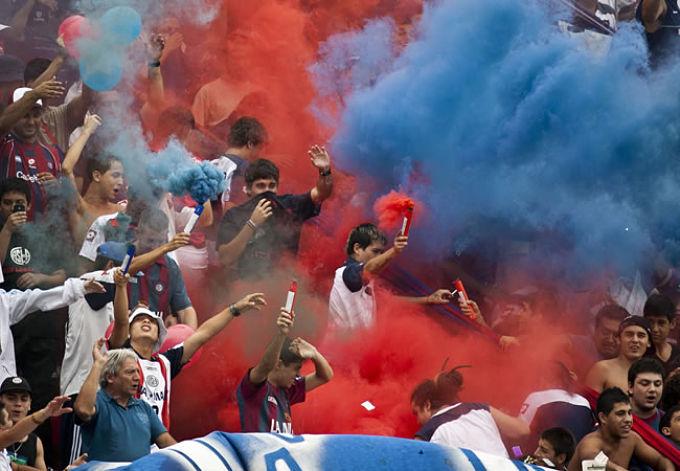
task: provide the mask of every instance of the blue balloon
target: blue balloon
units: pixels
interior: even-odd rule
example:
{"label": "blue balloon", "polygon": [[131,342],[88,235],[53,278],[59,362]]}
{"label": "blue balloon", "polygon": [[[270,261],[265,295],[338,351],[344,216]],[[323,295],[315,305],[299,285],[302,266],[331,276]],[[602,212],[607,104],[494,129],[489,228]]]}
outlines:
{"label": "blue balloon", "polygon": [[100,21],[105,38],[115,44],[123,45],[127,45],[131,43],[140,35],[142,28],[142,19],[139,13],[134,9],[128,6],[118,6],[108,10],[101,18]]}
{"label": "blue balloon", "polygon": [[84,84],[94,90],[99,92],[111,90],[121,81],[123,71],[122,68],[123,60],[121,56],[115,52],[108,51],[98,55],[91,55],[81,56],[79,67],[81,78]]}

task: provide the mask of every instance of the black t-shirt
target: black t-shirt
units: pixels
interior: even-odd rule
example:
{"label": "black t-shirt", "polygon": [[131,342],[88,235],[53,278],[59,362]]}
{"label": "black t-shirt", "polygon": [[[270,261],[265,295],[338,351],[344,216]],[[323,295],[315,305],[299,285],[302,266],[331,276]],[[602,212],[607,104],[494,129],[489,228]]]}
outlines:
{"label": "black t-shirt", "polygon": [[[680,54],[680,5],[675,1],[665,0],[667,10],[665,15],[661,20],[661,27],[653,33],[646,33],[646,37],[649,49],[650,57],[650,64],[654,67],[662,65]],[[639,3],[637,13],[637,19],[641,22],[642,14],[642,2]]]}
{"label": "black t-shirt", "polygon": [[25,442],[19,442],[15,443],[6,449],[7,452],[12,463],[34,467],[37,455],[37,436],[33,433],[29,433],[28,437]]}
{"label": "black t-shirt", "polygon": [[314,203],[309,192],[301,195],[278,195],[268,192],[257,196],[243,204],[233,208],[226,212],[220,225],[218,237],[218,246],[229,243],[242,229],[250,218],[255,207],[261,199],[266,198],[272,201],[274,209],[273,215],[254,232],[237,263],[238,274],[242,277],[256,277],[264,275],[281,256],[286,253],[297,255],[302,225],[304,221],[319,214],[320,206]]}

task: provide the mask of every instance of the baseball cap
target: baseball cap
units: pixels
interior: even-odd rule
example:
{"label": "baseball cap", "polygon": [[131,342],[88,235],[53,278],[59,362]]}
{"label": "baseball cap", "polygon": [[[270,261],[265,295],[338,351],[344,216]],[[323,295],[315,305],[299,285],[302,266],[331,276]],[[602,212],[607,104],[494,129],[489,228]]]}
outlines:
{"label": "baseball cap", "polygon": [[139,316],[146,315],[150,317],[155,320],[158,325],[159,334],[158,339],[156,343],[154,351],[158,351],[163,343],[167,335],[167,330],[164,323],[161,313],[153,311],[145,307],[141,306],[136,308],[135,308],[129,318],[129,323],[132,324],[135,319]]}
{"label": "baseball cap", "polygon": [[[25,94],[33,90],[32,88],[24,87],[20,87],[22,88],[17,88],[13,93],[13,102],[16,102],[23,98]],[[42,100],[38,99],[35,104],[37,106],[42,106],[43,104]]]}
{"label": "baseball cap", "polygon": [[27,380],[21,377],[9,377],[5,379],[0,387],[0,395],[8,392],[26,392],[32,394],[31,388]]}
{"label": "baseball cap", "polygon": [[6,54],[2,54],[0,57],[0,82],[19,82],[24,83],[24,69],[25,67],[22,61],[18,58],[12,55]]}
{"label": "baseball cap", "polygon": [[97,255],[108,259],[118,263],[122,263],[127,253],[127,244],[120,242],[109,241],[102,244],[97,248]]}
{"label": "baseball cap", "polygon": [[649,321],[645,318],[641,316],[630,315],[622,320],[619,326],[618,330],[619,336],[626,327],[633,326],[637,326],[643,328],[647,333],[651,340],[651,327]]}

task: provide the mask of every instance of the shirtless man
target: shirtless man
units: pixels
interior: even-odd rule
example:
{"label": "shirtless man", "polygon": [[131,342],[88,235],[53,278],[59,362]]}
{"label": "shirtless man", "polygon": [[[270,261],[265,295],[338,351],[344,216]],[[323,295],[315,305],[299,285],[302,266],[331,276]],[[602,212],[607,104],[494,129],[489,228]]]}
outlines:
{"label": "shirtless man", "polygon": [[654,469],[664,471],[675,470],[674,465],[655,450],[644,442],[640,436],[631,430],[633,421],[632,409],[628,395],[618,388],[615,387],[603,390],[597,402],[597,413],[600,426],[596,431],[585,436],[578,445],[574,455],[569,464],[568,471],[582,471],[582,460],[592,460],[602,451],[609,459],[606,469],[610,471],[626,471],[633,456],[646,463]]}
{"label": "shirtless man", "polygon": [[[91,224],[100,216],[124,211],[124,206],[115,202],[117,196],[124,186],[124,169],[120,160],[111,156],[94,157],[88,161],[87,170],[90,183],[84,195],[76,191],[77,202],[70,213],[69,220],[70,229],[77,246],[81,245]],[[83,127],[83,131],[70,148],[62,165],[62,171],[71,181],[75,190],[77,188],[74,171],[84,148],[90,137],[101,124],[100,116],[87,114]]]}
{"label": "shirtless man", "polygon": [[620,322],[618,333],[620,344],[618,357],[608,360],[602,360],[594,364],[586,376],[585,385],[599,393],[608,388],[617,387],[625,391],[628,387],[628,371],[631,365],[645,355],[647,349],[651,347],[651,333],[649,323],[645,318],[638,316],[629,316]]}

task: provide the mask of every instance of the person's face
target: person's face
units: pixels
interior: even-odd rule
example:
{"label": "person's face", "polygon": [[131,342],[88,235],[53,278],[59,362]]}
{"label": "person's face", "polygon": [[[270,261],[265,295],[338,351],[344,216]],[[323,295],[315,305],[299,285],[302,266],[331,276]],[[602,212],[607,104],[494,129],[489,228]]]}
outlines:
{"label": "person's face", "polygon": [[25,392],[15,392],[11,391],[5,393],[0,396],[5,409],[9,414],[10,419],[14,422],[16,422],[26,417],[31,406],[31,397],[29,393]]}
{"label": "person's face", "polygon": [[39,106],[35,106],[32,110],[25,115],[17,122],[13,128],[13,132],[21,139],[30,143],[34,142],[37,140],[42,118],[43,108]]}
{"label": "person's face", "polygon": [[125,182],[124,179],[124,171],[122,163],[118,161],[112,161],[109,169],[105,173],[95,172],[93,174],[93,180],[100,185],[101,194],[106,196],[111,201],[115,201],[118,195],[124,187]]}
{"label": "person's face", "polygon": [[432,412],[430,402],[427,400],[423,406],[419,406],[414,403],[411,403],[412,411],[415,416],[418,423],[421,426],[428,422],[432,416]]}
{"label": "person's face", "polygon": [[286,365],[279,359],[277,365],[275,368],[273,382],[275,386],[282,388],[288,388],[293,386],[295,379],[299,376],[302,365],[301,363],[296,362]]}
{"label": "person's face", "polygon": [[249,197],[254,197],[266,192],[271,192],[276,194],[278,190],[278,182],[272,178],[265,178],[261,179],[257,179],[247,188],[246,192]]}
{"label": "person's face", "polygon": [[662,434],[677,443],[680,443],[680,411],[676,411],[673,415],[670,421],[670,426],[662,428]]}
{"label": "person's face", "polygon": [[137,361],[132,358],[127,358],[122,364],[118,372],[114,375],[108,377],[109,385],[115,394],[134,396],[137,392],[140,380],[139,369]]}
{"label": "person's face", "polygon": [[669,335],[671,330],[675,327],[675,321],[670,322],[666,316],[646,316],[646,318],[650,324],[652,336],[652,342],[656,345],[661,346],[665,342]]}
{"label": "person's face", "polygon": [[158,229],[149,227],[142,223],[137,230],[137,249],[140,254],[146,253],[166,243],[167,241],[167,234],[166,230],[160,231]]}
{"label": "person's face", "polygon": [[555,465],[556,469],[560,469],[564,466],[566,457],[564,453],[557,455],[555,450],[551,443],[544,439],[540,437],[536,451],[534,453],[534,457],[541,459],[547,459]]}
{"label": "person's face", "polygon": [[149,316],[143,314],[135,317],[135,318],[130,326],[130,338],[137,340],[144,338],[148,339],[155,343],[158,339],[159,333],[157,321]]}
{"label": "person's face", "polygon": [[17,204],[23,205],[27,212],[30,208],[26,196],[22,193],[11,191],[4,194],[0,199],[0,212],[5,220],[13,213],[14,206]]}
{"label": "person's face", "polygon": [[358,243],[354,245],[354,259],[361,263],[366,263],[371,260],[385,252],[385,244],[379,241],[375,241],[365,248],[361,248]]}
{"label": "person's face", "polygon": [[622,438],[627,437],[630,433],[633,421],[632,416],[632,408],[630,403],[625,403],[616,403],[608,415],[601,413],[599,415],[600,422],[613,437]]}
{"label": "person's face", "polygon": [[522,302],[520,303],[508,303],[503,306],[501,316],[505,319],[513,320],[523,327],[528,324],[532,317],[532,311],[528,302]]}
{"label": "person's face", "polygon": [[663,379],[660,374],[649,372],[645,372],[637,375],[633,384],[629,389],[632,400],[638,410],[648,412],[655,409],[661,398],[663,387]]}
{"label": "person's face", "polygon": [[620,351],[628,360],[637,360],[643,356],[648,346],[650,346],[650,340],[645,329],[639,326],[632,325],[625,328],[620,335]]}
{"label": "person's face", "polygon": [[619,339],[617,334],[619,325],[619,321],[615,319],[602,318],[598,325],[595,328],[593,337],[597,352],[606,359],[610,359],[615,357],[618,355],[619,345]]}

